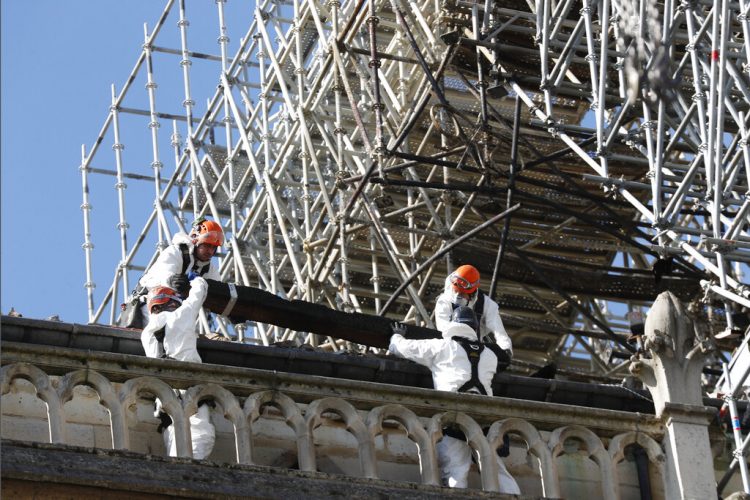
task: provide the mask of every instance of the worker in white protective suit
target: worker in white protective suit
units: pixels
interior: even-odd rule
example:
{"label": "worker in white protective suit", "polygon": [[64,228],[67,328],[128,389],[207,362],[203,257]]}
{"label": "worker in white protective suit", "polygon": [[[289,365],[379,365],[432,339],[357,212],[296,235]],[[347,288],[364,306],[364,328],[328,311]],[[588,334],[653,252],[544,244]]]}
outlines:
{"label": "worker in white protective suit", "polygon": [[[494,344],[482,344],[477,337],[477,318],[469,306],[460,306],[454,311],[452,320],[442,332],[442,339],[412,340],[404,338],[405,328],[400,323],[393,326],[394,333],[390,341],[389,352],[401,357],[414,361],[430,369],[432,373],[434,388],[442,391],[471,393],[492,396],[492,380],[499,366],[504,369],[510,362],[510,354]],[[466,488],[468,484],[468,474],[470,469],[472,451],[461,432],[456,429],[445,429],[443,439],[436,445],[443,484],[453,488]],[[497,457],[500,492],[510,494],[520,494],[520,490],[516,482],[507,470],[502,460]]]}
{"label": "worker in white protective suit", "polygon": [[[176,291],[181,295],[186,296],[190,288],[188,282],[196,276],[201,276],[207,279],[220,281],[220,277],[217,267],[211,264],[211,259],[222,244],[224,235],[220,224],[214,221],[198,218],[194,223],[189,236],[182,232],[174,235],[171,245],[162,250],[156,261],[140,279],[136,293],[145,294],[149,290],[159,286],[166,286]],[[144,306],[142,310],[145,325],[148,321],[148,308]]]}
{"label": "worker in white protective suit", "polygon": [[[196,277],[190,283],[189,295],[183,300],[177,292],[167,287],[158,287],[151,289],[147,306],[151,313],[149,324],[142,330],[141,341],[147,356],[154,358],[163,358],[200,363],[201,359],[197,350],[197,335],[195,328],[197,318],[207,293],[207,283],[202,277]],[[197,413],[189,418],[192,442],[193,458],[203,459],[209,456],[213,448],[215,440],[215,429],[210,420],[209,404],[203,404],[198,407]],[[168,456],[176,456],[176,445],[174,437],[174,428],[168,415],[161,411],[161,402],[157,399],[156,416],[162,420],[163,437]],[[185,391],[179,391],[180,396]]]}
{"label": "worker in white protective suit", "polygon": [[442,332],[449,328],[454,310],[460,306],[468,306],[475,312],[479,325],[480,340],[492,334],[497,345],[512,356],[512,343],[504,327],[499,311],[499,307],[497,303],[479,289],[480,281],[480,273],[473,265],[462,265],[446,278],[444,290],[437,299],[434,311],[436,327]]}

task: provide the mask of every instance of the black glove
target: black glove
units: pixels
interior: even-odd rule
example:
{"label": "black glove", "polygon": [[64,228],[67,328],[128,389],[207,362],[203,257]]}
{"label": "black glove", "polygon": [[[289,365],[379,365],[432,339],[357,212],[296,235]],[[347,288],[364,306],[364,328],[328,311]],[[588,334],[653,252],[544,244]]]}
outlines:
{"label": "black glove", "polygon": [[160,412],[158,416],[160,423],[158,427],[157,428],[158,433],[162,433],[164,429],[168,428],[172,424],[172,420],[170,416],[165,412]]}
{"label": "black glove", "polygon": [[500,457],[506,457],[510,455],[510,441],[509,436],[506,432],[503,437],[503,445],[498,448],[497,449],[497,455]]}
{"label": "black glove", "polygon": [[185,275],[180,273],[181,274],[174,274],[167,280],[167,285],[178,293],[181,297],[187,297],[190,289],[190,284],[188,279]]}
{"label": "black glove", "polygon": [[391,329],[393,334],[398,334],[404,336],[405,336],[407,330],[406,325],[403,324],[399,322],[393,322],[391,325]]}

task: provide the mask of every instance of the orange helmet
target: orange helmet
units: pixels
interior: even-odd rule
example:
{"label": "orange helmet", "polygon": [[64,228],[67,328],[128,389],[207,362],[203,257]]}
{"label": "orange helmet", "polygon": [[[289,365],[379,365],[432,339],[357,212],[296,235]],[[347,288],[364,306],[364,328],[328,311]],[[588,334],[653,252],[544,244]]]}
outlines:
{"label": "orange helmet", "polygon": [[179,304],[181,304],[182,300],[176,291],[168,287],[160,286],[149,289],[147,306],[150,313],[151,313],[154,306],[166,304],[170,301],[175,301]]}
{"label": "orange helmet", "polygon": [[457,293],[461,293],[472,294],[477,290],[480,282],[480,275],[477,269],[471,265],[462,265],[453,272],[449,277],[450,282],[454,291]]}
{"label": "orange helmet", "polygon": [[198,219],[194,223],[190,235],[191,239],[196,246],[202,243],[206,243],[217,247],[223,245],[223,232],[220,224],[212,220]]}

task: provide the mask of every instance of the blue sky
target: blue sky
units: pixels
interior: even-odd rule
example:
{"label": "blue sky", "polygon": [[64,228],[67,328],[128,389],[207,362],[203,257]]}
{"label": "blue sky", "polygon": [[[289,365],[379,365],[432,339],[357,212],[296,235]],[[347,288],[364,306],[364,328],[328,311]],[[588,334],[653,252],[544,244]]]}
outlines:
{"label": "blue sky", "polygon": [[[1,70],[1,191],[0,310],[6,315],[12,306],[26,317],[44,318],[57,313],[65,322],[87,322],[83,239],[81,176],[78,167],[81,162],[81,145],[91,146],[104,122],[110,103],[110,85],[122,86],[140,53],[143,40],[143,22],[153,26],[166,3],[159,0],[4,0],[0,2]],[[95,228],[95,277],[98,301],[108,287],[119,252],[115,222],[102,220],[111,200],[95,200],[93,214],[107,229]],[[216,19],[214,0],[187,0],[197,26],[203,16],[195,11],[204,8]],[[133,158],[140,149],[150,153],[150,144],[130,144],[127,151]],[[219,53],[214,29],[206,41],[212,54]],[[247,9],[247,3],[229,0],[228,9],[241,7]],[[174,16],[170,16],[166,28],[176,33]],[[244,33],[230,33],[234,44]],[[110,154],[111,140],[101,145]],[[131,226],[140,226],[143,222],[134,217]],[[196,102],[205,102],[205,96],[196,94]],[[115,180],[109,177],[105,182],[112,186]],[[167,122],[162,130],[172,130]]]}

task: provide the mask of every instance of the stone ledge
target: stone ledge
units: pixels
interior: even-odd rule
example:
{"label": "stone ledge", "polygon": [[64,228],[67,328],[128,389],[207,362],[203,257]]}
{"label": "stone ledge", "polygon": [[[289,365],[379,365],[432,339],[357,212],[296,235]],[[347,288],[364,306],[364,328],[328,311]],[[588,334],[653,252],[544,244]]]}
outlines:
{"label": "stone ledge", "polygon": [[107,498],[123,498],[127,495],[141,494],[156,498],[175,496],[186,498],[259,498],[312,499],[347,498],[370,499],[406,498],[420,500],[448,498],[507,499],[520,497],[467,489],[451,489],[405,482],[394,482],[375,479],[344,477],[322,473],[243,465],[231,465],[181,458],[166,458],[130,452],[38,443],[2,440],[2,496],[11,496],[10,488],[17,492],[29,492],[42,483],[58,490],[73,491],[81,498],[101,495],[105,491]]}
{"label": "stone ledge", "polygon": [[498,415],[532,420],[539,429],[550,430],[573,423],[592,429],[600,436],[611,436],[628,431],[646,432],[654,438],[664,433],[663,423],[653,415],[509,398],[472,395],[379,383],[254,369],[146,358],[142,356],[86,351],[66,348],[2,341],[3,364],[18,363],[29,363],[52,375],[63,375],[81,369],[96,371],[117,384],[141,376],[154,376],[177,388],[184,389],[193,386],[197,382],[218,384],[241,398],[260,391],[276,390],[289,396],[297,403],[307,403],[326,397],[337,397],[347,400],[356,408],[366,408],[386,404],[400,404],[406,406],[419,416],[430,417],[441,411],[460,411],[468,414],[483,424],[489,424],[497,420]]}

